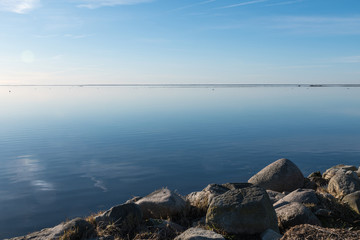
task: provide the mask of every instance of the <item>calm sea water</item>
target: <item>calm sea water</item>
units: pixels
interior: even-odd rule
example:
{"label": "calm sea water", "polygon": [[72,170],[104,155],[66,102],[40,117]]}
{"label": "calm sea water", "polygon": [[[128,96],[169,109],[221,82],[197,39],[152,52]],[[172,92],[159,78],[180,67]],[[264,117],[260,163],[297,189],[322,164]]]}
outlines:
{"label": "calm sea water", "polygon": [[55,225],[67,219],[87,215],[123,202],[135,195],[145,195],[159,188],[166,186],[183,194],[200,190],[210,183],[243,182],[269,163],[283,157],[293,160],[306,175],[315,170],[322,170],[339,163],[359,165],[360,159],[360,88],[293,88],[289,87],[247,88],[156,88],[139,87],[0,87],[0,238],[12,237]]}

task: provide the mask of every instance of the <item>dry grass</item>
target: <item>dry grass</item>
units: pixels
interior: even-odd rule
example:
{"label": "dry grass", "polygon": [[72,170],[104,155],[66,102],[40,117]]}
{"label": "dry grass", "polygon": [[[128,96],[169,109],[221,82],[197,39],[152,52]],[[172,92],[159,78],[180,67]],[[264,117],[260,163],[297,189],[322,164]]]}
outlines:
{"label": "dry grass", "polygon": [[306,224],[304,225],[299,225],[295,226],[286,232],[281,240],[356,240],[360,239],[360,231],[352,231],[345,229],[339,229],[325,228]]}
{"label": "dry grass", "polygon": [[79,229],[77,228],[74,228],[70,229],[64,232],[64,234],[58,239],[61,240],[80,240],[79,237]]}

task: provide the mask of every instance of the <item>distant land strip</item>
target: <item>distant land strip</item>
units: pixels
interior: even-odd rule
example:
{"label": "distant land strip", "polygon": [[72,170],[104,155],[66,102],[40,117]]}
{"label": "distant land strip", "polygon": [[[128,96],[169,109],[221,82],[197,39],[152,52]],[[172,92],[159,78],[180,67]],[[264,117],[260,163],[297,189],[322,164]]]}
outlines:
{"label": "distant land strip", "polygon": [[167,88],[236,88],[259,87],[304,87],[309,88],[318,87],[341,87],[345,88],[360,87],[360,84],[225,84],[215,83],[213,84],[0,84],[0,87],[144,87]]}

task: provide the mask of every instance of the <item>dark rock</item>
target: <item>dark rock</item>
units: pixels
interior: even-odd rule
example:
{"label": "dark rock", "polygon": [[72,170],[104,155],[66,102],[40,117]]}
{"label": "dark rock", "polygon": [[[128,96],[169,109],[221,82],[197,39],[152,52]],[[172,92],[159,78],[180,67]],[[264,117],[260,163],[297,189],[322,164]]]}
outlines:
{"label": "dark rock", "polygon": [[310,174],[307,178],[311,182],[316,184],[318,188],[319,187],[323,187],[327,185],[328,184],[328,180],[324,179],[319,171],[315,172],[314,172]]}
{"label": "dark rock", "polygon": [[310,174],[309,175],[307,178],[312,179],[312,178],[316,178],[320,177],[321,179],[322,176],[320,171],[315,171],[317,172],[314,172]]}
{"label": "dark rock", "polygon": [[192,227],[202,227],[206,225],[206,217],[202,217],[202,218],[196,220],[192,223]]}
{"label": "dark rock", "polygon": [[357,171],[356,170],[356,174],[358,175],[359,178],[360,176],[360,166]]}
{"label": "dark rock", "polygon": [[142,212],[139,206],[133,203],[127,203],[129,204],[124,204],[113,207],[102,214],[95,217],[94,219],[97,225],[101,228],[105,228],[109,225],[114,225],[118,231],[125,234],[126,233],[132,232],[137,229],[141,222],[142,218]]}
{"label": "dark rock", "polygon": [[309,180],[311,179],[305,178],[304,179],[304,184],[303,188],[305,189],[309,189],[316,190],[318,186],[316,182]]}
{"label": "dark rock", "polygon": [[330,210],[321,208],[319,209],[315,212],[315,214],[316,216],[321,217],[329,217],[333,214],[332,213]]}
{"label": "dark rock", "polygon": [[287,159],[280,159],[267,166],[259,172],[250,178],[248,182],[253,184],[264,188],[268,190],[271,190],[279,192],[288,191],[292,191],[299,188],[303,187],[304,183],[304,177],[300,170],[294,163]]}
{"label": "dark rock", "polygon": [[261,240],[278,240],[282,238],[282,235],[278,233],[271,229],[268,229],[260,235]]}
{"label": "dark rock", "polygon": [[217,230],[231,234],[260,234],[269,228],[278,231],[277,221],[275,211],[265,190],[259,187],[253,186],[245,187],[241,189],[230,190],[223,194],[213,198],[208,209],[206,217],[206,224],[210,227],[217,229]]}

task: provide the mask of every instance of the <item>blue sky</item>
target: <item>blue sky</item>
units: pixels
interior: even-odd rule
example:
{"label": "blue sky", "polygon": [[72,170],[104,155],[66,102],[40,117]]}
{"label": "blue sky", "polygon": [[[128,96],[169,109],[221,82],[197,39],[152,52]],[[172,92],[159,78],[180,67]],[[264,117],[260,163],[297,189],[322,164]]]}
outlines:
{"label": "blue sky", "polygon": [[360,0],[61,0],[0,0],[0,84],[46,84],[123,83],[360,83]]}

